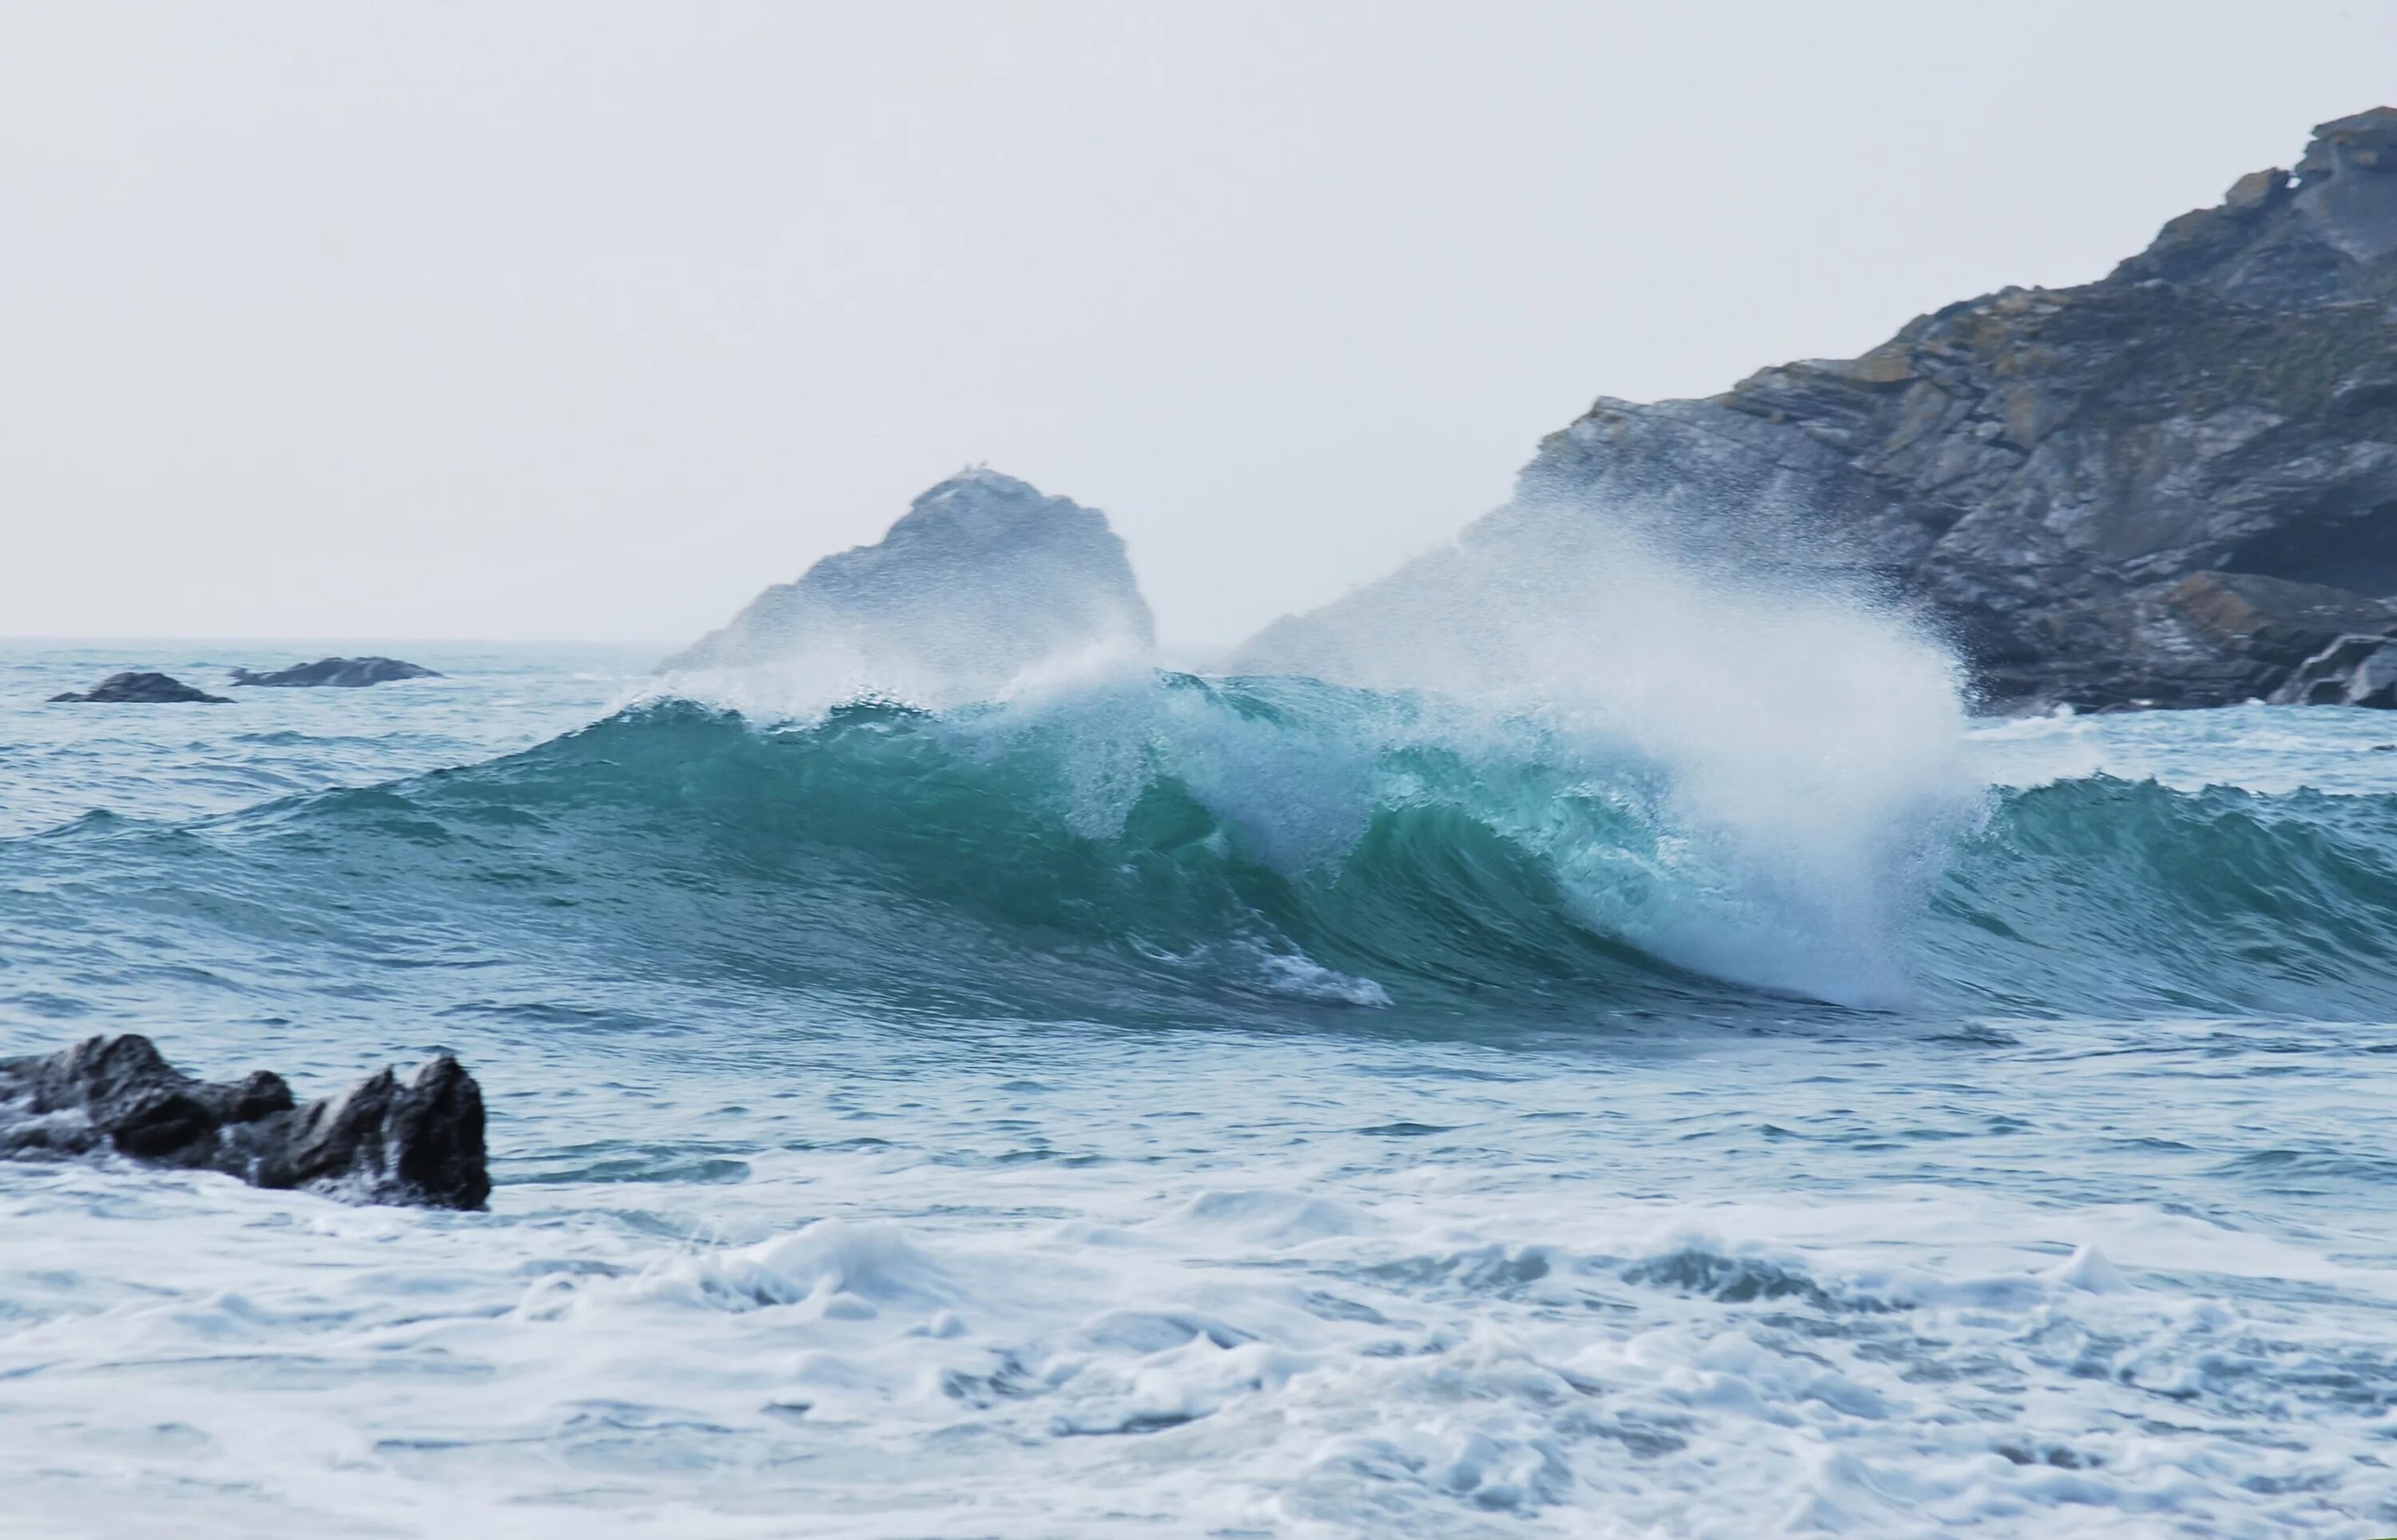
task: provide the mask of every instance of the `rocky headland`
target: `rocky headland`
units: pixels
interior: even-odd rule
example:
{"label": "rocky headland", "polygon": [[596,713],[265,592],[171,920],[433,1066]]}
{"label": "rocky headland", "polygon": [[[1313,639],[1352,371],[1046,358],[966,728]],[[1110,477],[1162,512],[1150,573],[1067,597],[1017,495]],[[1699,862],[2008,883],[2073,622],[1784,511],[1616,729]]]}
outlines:
{"label": "rocky headland", "polygon": [[[1806,361],[1763,369],[1718,397],[1645,405],[1608,399],[1543,443],[1512,501],[1466,533],[1484,553],[1516,543],[1541,553],[1577,520],[1632,530],[1702,568],[1831,575],[1922,616],[1969,669],[1979,705],[2001,710],[2144,705],[2203,707],[2274,696],[2305,700],[2383,698],[2366,681],[2352,689],[2325,653],[2349,637],[2380,637],[2397,628],[2397,109],[2380,108],[2321,126],[2296,166],[2239,177],[2219,205],[2167,222],[2152,245],[2098,282],[2060,289],[2010,289],[1949,306],[1912,323],[1859,359]],[[1233,659],[1236,668],[1318,652],[1341,614],[1372,604],[1373,589],[1263,632]],[[1419,588],[1452,553],[1420,558],[1410,579]],[[2351,662],[2378,650],[2347,642]]]}
{"label": "rocky headland", "polygon": [[442,677],[437,671],[407,661],[381,657],[364,657],[355,658],[329,657],[269,672],[258,672],[239,668],[234,669],[232,684],[236,686],[276,687],[363,687],[394,681]]}
{"label": "rocky headland", "polygon": [[1111,649],[1144,655],[1154,645],[1153,621],[1120,541],[1103,513],[993,471],[972,468],[920,494],[879,542],[825,556],[796,581],[769,588],[724,627],[667,661],[668,670],[783,667],[837,685],[884,691],[932,704],[984,695],[1043,663]]}
{"label": "rocky headland", "polygon": [[236,1082],[201,1082],[173,1069],[144,1036],[95,1037],[51,1055],[0,1061],[0,1158],[82,1156],[106,1150],[155,1166],[218,1171],[269,1189],[302,1188],[350,1201],[461,1209],[482,1209],[489,1193],[482,1096],[475,1080],[448,1055],[429,1060],[403,1082],[388,1068],[331,1096],[300,1106],[281,1076],[260,1070]]}

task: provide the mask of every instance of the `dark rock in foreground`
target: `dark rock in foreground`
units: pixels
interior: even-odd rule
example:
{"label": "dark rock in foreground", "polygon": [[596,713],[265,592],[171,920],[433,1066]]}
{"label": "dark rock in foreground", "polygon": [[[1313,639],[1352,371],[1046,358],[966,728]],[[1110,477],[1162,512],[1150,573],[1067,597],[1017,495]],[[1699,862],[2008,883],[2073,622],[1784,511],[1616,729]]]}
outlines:
{"label": "dark rock in foreground", "polygon": [[2358,634],[2344,636],[2302,664],[2271,697],[2274,704],[2335,705],[2397,710],[2397,640],[2384,635]]}
{"label": "dark rock in foreground", "polygon": [[236,668],[232,682],[236,686],[304,687],[361,687],[399,680],[442,677],[437,671],[402,660],[379,657],[365,657],[354,658],[331,657],[265,673]]}
{"label": "dark rock in foreground", "polygon": [[230,703],[229,698],[213,695],[186,684],[165,673],[127,671],[113,674],[87,692],[65,692],[49,697],[51,702],[115,703]]}
{"label": "dark rock in foreground", "polygon": [[52,1055],[0,1061],[0,1156],[74,1155],[107,1149],[156,1165],[222,1172],[265,1188],[304,1188],[350,1201],[462,1209],[482,1209],[489,1193],[481,1093],[474,1078],[446,1054],[428,1061],[403,1082],[387,1068],[333,1096],[299,1106],[279,1075],[258,1070],[236,1083],[200,1082],[173,1069],[144,1036],[95,1037]]}

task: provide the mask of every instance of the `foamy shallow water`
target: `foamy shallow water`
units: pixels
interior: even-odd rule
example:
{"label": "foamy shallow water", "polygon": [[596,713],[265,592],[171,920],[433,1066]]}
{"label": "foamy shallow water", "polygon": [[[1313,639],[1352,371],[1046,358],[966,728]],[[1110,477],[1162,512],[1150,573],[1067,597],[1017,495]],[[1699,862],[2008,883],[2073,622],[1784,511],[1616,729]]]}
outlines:
{"label": "foamy shallow water", "polygon": [[[0,870],[0,1053],[43,1051],[94,1030],[141,1029],[195,1071],[275,1065],[310,1088],[441,1044],[464,1055],[490,1091],[497,1190],[489,1215],[355,1209],[208,1177],[74,1165],[0,1164],[0,1484],[13,1533],[1214,1535],[2364,1535],[2397,1532],[2397,1027],[2381,1021],[1834,1011],[1795,1002],[1410,1016],[1398,1008],[1009,1019],[930,998],[881,1002],[487,935],[363,963],[243,886],[144,915],[133,855],[51,844]],[[630,674],[591,657],[477,666],[434,654],[462,675],[443,689],[244,702],[241,726],[115,714],[77,790],[43,772],[38,733],[99,730],[11,710],[0,787],[35,831],[100,805],[174,822],[247,805],[221,784],[228,733],[283,733],[281,776],[354,786],[523,746],[607,709]],[[2095,723],[2101,751],[2203,758],[2237,713]],[[2369,745],[2308,740],[2298,781],[2351,774]],[[2325,712],[2286,730],[2369,736],[2375,718]],[[20,656],[7,683],[64,666]]]}
{"label": "foamy shallow water", "polygon": [[2013,1042],[1769,1036],[1591,1049],[1011,1035],[900,1048],[866,1032],[762,1055],[738,1085],[716,1070],[620,1065],[604,1110],[586,1094],[501,1094],[502,1185],[489,1217],[357,1210],[204,1178],[20,1165],[0,1169],[8,1223],[0,1473],[36,1532],[87,1533],[92,1518],[243,1533],[449,1529],[609,1533],[917,1534],[1187,1533],[1938,1533],[1967,1525],[2080,1533],[2364,1533],[2388,1518],[2397,1259],[2380,1216],[2352,1196],[2389,1178],[2373,1145],[2397,1030],[2283,1033],[2266,1046],[2197,1023],[2169,1032],[2046,1024]]}

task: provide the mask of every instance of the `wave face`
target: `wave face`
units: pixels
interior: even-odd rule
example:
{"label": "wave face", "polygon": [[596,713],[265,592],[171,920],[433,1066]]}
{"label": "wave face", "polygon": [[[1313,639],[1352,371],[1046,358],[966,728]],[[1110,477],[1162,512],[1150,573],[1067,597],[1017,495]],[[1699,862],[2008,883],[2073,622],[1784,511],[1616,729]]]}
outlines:
{"label": "wave face", "polygon": [[2305,788],[2268,794],[2216,784],[2191,790],[2102,776],[2008,791],[1990,827],[1959,851],[1925,919],[1922,968],[1962,1007],[2038,1014],[2268,1016],[2320,1019],[2379,1019],[2397,983],[2397,794],[2332,795]]}
{"label": "wave face", "polygon": [[171,830],[96,816],[32,843],[89,877],[103,848],[130,860],[125,881],[155,885],[162,860],[188,902],[218,922],[250,906],[307,912],[275,922],[337,933],[354,916],[357,948],[421,947],[429,958],[578,949],[661,976],[710,976],[982,1016],[1282,1018],[1321,1009],[1559,1023],[1614,1012],[1789,1011],[1808,1003],[1989,1015],[2362,1016],[2397,983],[2397,797],[2174,790],[2096,776],[1982,796],[1962,814],[1952,796],[1925,796],[1869,843],[1826,858],[1693,800],[1681,771],[1619,745],[1538,721],[1296,679],[1219,681],[1159,674],[1049,701],[941,713],[856,704],[808,724],[759,728],[735,714],[676,700],[634,708],[519,754],[369,788],[303,796]]}

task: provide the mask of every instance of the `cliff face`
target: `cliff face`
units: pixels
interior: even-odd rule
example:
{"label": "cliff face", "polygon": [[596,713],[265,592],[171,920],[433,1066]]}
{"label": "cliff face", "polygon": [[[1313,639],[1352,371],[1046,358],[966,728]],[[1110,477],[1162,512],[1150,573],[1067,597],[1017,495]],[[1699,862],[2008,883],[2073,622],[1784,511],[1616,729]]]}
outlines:
{"label": "cliff face", "polygon": [[934,705],[978,697],[1046,662],[1105,649],[1144,653],[1153,645],[1153,624],[1124,551],[1103,513],[988,470],[971,470],[926,490],[878,543],[828,555],[796,581],[769,588],[723,628],[668,661],[671,670],[783,666],[841,688],[886,692]]}
{"label": "cliff face", "polygon": [[2100,282],[2063,290],[2010,289],[1923,316],[1864,357],[1769,367],[1714,399],[1640,405],[1607,399],[1543,444],[1511,502],[1466,535],[1482,546],[1578,519],[1621,524],[1703,565],[1825,568],[1922,612],[1965,659],[1988,707],[2222,704],[2266,694],[2340,633],[2397,626],[2397,108],[2324,124],[2297,168],[2242,177],[2221,206],[2173,219],[2150,247]]}

